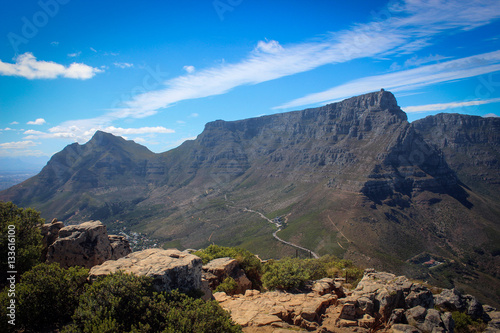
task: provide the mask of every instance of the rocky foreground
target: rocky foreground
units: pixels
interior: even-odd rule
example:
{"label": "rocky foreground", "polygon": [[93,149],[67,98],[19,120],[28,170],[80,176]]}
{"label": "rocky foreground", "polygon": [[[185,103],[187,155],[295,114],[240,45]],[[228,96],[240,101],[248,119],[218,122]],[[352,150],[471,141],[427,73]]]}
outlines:
{"label": "rocky foreground", "polygon": [[482,306],[474,296],[460,294],[457,290],[442,290],[439,294],[435,294],[428,288],[403,276],[398,277],[389,273],[368,270],[355,290],[345,290],[341,284],[329,278],[315,281],[309,293],[292,294],[283,292],[271,292],[261,293],[255,290],[249,290],[243,295],[228,296],[224,293],[215,293],[214,296],[223,308],[231,312],[233,320],[244,327],[244,332],[277,332],[299,328],[309,331],[324,332],[372,332],[378,330],[390,332],[454,332],[454,323],[451,312],[456,311],[465,312],[474,319],[481,319],[489,324],[484,332],[500,332],[500,312],[489,306]]}
{"label": "rocky foreground", "polygon": [[[54,221],[42,228],[47,262],[58,262],[65,267],[77,265],[91,268],[88,281],[93,281],[98,277],[119,271],[152,277],[156,288],[160,291],[181,290],[185,292],[203,290],[205,300],[215,298],[223,308],[230,312],[234,321],[242,326],[245,332],[281,332],[302,330],[320,332],[371,332],[375,331],[425,333],[454,332],[455,324],[451,313],[456,311],[465,313],[475,320],[481,320],[487,324],[486,332],[500,332],[500,311],[487,305],[482,305],[474,296],[461,294],[457,289],[439,290],[401,276],[367,269],[363,278],[354,290],[350,290],[340,281],[327,278],[312,282],[306,291],[299,293],[291,293],[276,291],[261,292],[253,289],[250,281],[233,258],[219,258],[203,266],[200,258],[185,251],[156,249],[150,249],[131,253],[126,239],[107,235],[106,228],[98,221],[90,221],[79,225],[66,227],[60,222]],[[211,293],[226,277],[231,277],[238,283],[237,294],[229,295],[223,292]]]}

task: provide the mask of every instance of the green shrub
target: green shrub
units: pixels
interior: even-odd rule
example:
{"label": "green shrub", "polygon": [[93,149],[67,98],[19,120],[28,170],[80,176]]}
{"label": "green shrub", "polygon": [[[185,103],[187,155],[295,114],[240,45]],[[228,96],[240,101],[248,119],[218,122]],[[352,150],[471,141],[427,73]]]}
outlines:
{"label": "green shrub", "polygon": [[230,315],[220,307],[216,301],[206,302],[200,299],[195,299],[175,291],[169,294],[157,293],[153,291],[151,278],[131,275],[120,273],[115,273],[98,280],[81,296],[80,303],[73,317],[74,322],[63,330],[64,333],[91,332],[139,332],[143,333],[164,332],[241,332],[241,328],[233,324]]}
{"label": "green shrub", "polygon": [[[229,313],[221,308],[217,301],[210,301],[206,302],[200,299],[193,299],[184,294],[175,291],[167,295],[156,295],[156,299],[151,307],[151,314],[156,318],[155,323],[159,323],[149,331],[137,331],[140,332],[159,332],[157,331],[172,333],[221,333],[242,332],[241,327],[233,323]],[[145,322],[149,323],[149,316],[145,316]]]}
{"label": "green shrub", "polygon": [[247,250],[236,247],[226,247],[215,245],[211,245],[204,250],[196,251],[194,254],[200,257],[205,265],[212,260],[219,258],[229,257],[237,260],[243,270],[251,282],[254,289],[260,289],[261,285],[262,265],[259,259],[253,254]]}
{"label": "green shrub", "polygon": [[[7,275],[6,271],[14,270],[21,274],[27,271],[36,264],[40,262],[42,247],[42,237],[40,231],[40,226],[44,224],[44,219],[40,218],[40,213],[31,208],[25,209],[19,208],[11,202],[0,202],[0,264],[2,268],[0,272],[0,286],[5,286]],[[15,252],[15,267],[12,269],[4,269],[8,267],[8,252]],[[15,248],[9,249],[9,238],[14,239],[8,236],[15,236]]]}
{"label": "green shrub", "polygon": [[81,297],[79,304],[73,317],[75,327],[81,332],[91,332],[101,330],[105,331],[105,327],[112,329],[119,328],[119,331],[129,331],[134,324],[140,322],[144,311],[149,301],[148,297],[153,295],[152,278],[141,276],[137,276],[126,274],[120,272],[109,275],[94,282]]}
{"label": "green shrub", "polygon": [[457,311],[452,312],[452,317],[454,321],[455,325],[455,333],[470,333],[481,332],[486,329],[486,324],[481,320],[474,321],[470,316],[464,313]]}
{"label": "green shrub", "polygon": [[287,258],[277,261],[269,261],[264,267],[264,273],[262,279],[264,286],[268,289],[272,290],[276,289],[285,290],[289,290],[303,287],[306,281],[310,279],[310,273],[305,266],[305,261],[297,258]]}
{"label": "green shrub", "polygon": [[236,290],[238,286],[237,282],[231,277],[227,277],[215,290],[215,292],[224,292],[229,295],[233,295]]}
{"label": "green shrub", "polygon": [[339,260],[332,256],[324,256],[318,259],[285,258],[278,261],[269,261],[264,267],[264,273],[262,279],[264,286],[269,289],[274,289],[289,290],[303,287],[308,280],[316,280],[327,277],[334,278],[348,276],[348,282],[355,287],[361,279],[363,275],[363,270],[354,266],[349,260]]}
{"label": "green shrub", "polygon": [[[42,328],[52,328],[57,327],[70,321],[73,313],[78,304],[78,300],[84,289],[88,273],[87,269],[75,267],[64,269],[54,262],[53,264],[39,264],[29,271],[23,274],[20,281],[16,286],[16,328],[23,328],[29,331],[38,331]],[[8,300],[6,295],[7,290],[3,290],[1,298],[2,305],[1,314],[4,319],[5,303]]]}

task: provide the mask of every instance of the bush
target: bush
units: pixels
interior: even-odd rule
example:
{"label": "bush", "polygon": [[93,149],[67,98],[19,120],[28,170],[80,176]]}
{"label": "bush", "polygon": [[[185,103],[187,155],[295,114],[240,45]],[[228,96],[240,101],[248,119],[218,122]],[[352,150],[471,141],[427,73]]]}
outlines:
{"label": "bush", "polygon": [[452,312],[452,317],[454,321],[455,325],[455,333],[470,333],[481,332],[486,329],[486,324],[481,320],[474,321],[470,316],[464,313],[457,311]]}
{"label": "bush", "polygon": [[287,258],[277,261],[270,261],[265,265],[262,280],[263,283],[266,288],[272,290],[276,289],[285,290],[289,290],[303,287],[305,283],[309,280],[311,276],[309,271],[305,268],[305,261],[297,258]]}
{"label": "bush", "polygon": [[244,249],[236,247],[224,247],[216,245],[211,245],[204,250],[196,251],[194,254],[200,257],[205,265],[212,260],[219,258],[229,257],[237,260],[243,270],[251,282],[254,289],[260,289],[261,285],[262,265],[259,259],[252,253]]}
{"label": "bush", "polygon": [[[83,268],[75,267],[64,269],[54,262],[53,264],[40,264],[36,266],[31,270],[23,274],[20,281],[16,287],[16,328],[23,328],[29,331],[38,331],[42,328],[52,328],[60,326],[70,321],[72,315],[78,304],[79,297],[83,292],[88,274],[88,270]],[[1,314],[3,319],[7,298],[7,289],[2,292],[1,300],[2,304]]]}
{"label": "bush", "polygon": [[157,293],[153,291],[151,278],[120,273],[115,273],[98,280],[81,296],[80,303],[73,317],[74,323],[66,327],[63,332],[67,333],[86,332],[146,332],[241,332],[240,327],[232,323],[231,318],[215,301],[207,302],[200,299],[195,299],[175,291],[169,294]]}
{"label": "bush", "polygon": [[236,281],[231,277],[227,277],[215,290],[215,292],[224,292],[229,295],[233,295],[236,290],[238,287],[238,285]]}
{"label": "bush", "polygon": [[339,260],[332,256],[324,256],[318,259],[309,259],[287,258],[277,261],[269,261],[264,267],[264,273],[262,280],[265,287],[269,289],[277,289],[286,290],[302,288],[308,280],[317,280],[326,277],[334,278],[347,276],[351,284],[355,287],[361,279],[364,271],[356,267],[349,260]]}
{"label": "bush", "polygon": [[149,301],[148,297],[153,295],[152,278],[141,276],[137,276],[126,274],[119,272],[99,279],[91,285],[81,297],[79,304],[73,317],[74,325],[73,330],[82,332],[130,331],[131,327],[140,321]]}
{"label": "bush", "polygon": [[[42,247],[42,237],[40,231],[40,226],[44,224],[44,219],[40,218],[40,213],[31,208],[25,209],[19,208],[11,202],[0,202],[0,262],[2,268],[8,268],[8,252],[15,252],[15,269],[1,269],[0,276],[0,286],[5,286],[8,270],[14,270],[21,274],[27,271],[36,264],[40,262]],[[15,248],[9,249],[9,237],[12,233],[15,237]]]}

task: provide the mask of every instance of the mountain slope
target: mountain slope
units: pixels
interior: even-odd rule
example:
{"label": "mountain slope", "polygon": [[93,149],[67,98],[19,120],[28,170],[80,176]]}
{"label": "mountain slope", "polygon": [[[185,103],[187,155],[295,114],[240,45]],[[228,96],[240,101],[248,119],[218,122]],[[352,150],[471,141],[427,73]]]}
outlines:
{"label": "mountain slope", "polygon": [[[363,265],[387,269],[448,286],[452,284],[479,289],[494,286],[493,295],[499,286],[500,228],[498,224],[500,213],[497,182],[498,166],[495,161],[498,151],[498,136],[495,121],[464,116],[462,121],[450,121],[441,116],[410,124],[391,93],[382,90],[322,107],[231,122],[220,120],[208,123],[199,137],[163,154],[155,154],[139,145],[99,131],[86,145],[72,144],[54,156],[40,174],[21,184],[0,193],[0,199],[13,201],[22,206],[34,206],[42,211],[43,216],[72,222],[99,219],[117,231],[125,226],[159,239],[164,245],[183,248],[203,247],[212,243],[245,247],[265,258],[296,254],[296,249],[272,238],[277,226],[261,216],[278,221],[283,227],[278,234],[280,238],[322,254],[332,254],[354,260]],[[488,167],[478,172],[472,163],[461,163],[462,155],[455,157],[453,147]],[[457,137],[448,137],[460,131],[483,132],[488,127],[488,135],[466,134],[472,138],[464,143]],[[443,264],[430,268],[422,264],[433,258]],[[491,289],[477,291],[492,298]],[[442,126],[453,122],[452,131]],[[487,181],[480,180],[485,171]]]}

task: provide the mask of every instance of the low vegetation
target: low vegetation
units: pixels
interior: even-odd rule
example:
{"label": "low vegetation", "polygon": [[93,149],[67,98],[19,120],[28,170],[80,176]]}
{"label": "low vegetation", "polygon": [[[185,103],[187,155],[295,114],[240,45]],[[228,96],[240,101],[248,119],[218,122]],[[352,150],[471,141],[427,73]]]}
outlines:
{"label": "low vegetation", "polygon": [[363,270],[353,265],[351,261],[338,259],[333,256],[324,256],[318,259],[309,259],[285,258],[278,261],[268,261],[264,267],[264,273],[262,277],[262,281],[265,288],[272,290],[276,289],[285,290],[300,289],[304,287],[307,281],[316,280],[327,277],[334,278],[344,277],[354,288],[363,276]]}
{"label": "low vegetation", "polygon": [[[11,202],[0,202],[0,264],[2,268],[0,275],[0,287],[5,286],[7,275],[7,271],[15,270],[20,274],[27,271],[40,262],[42,247],[42,237],[40,233],[40,228],[44,223],[44,219],[41,218],[39,212],[30,208],[25,209],[19,208]],[[12,268],[7,270],[9,264],[13,264]]]}
{"label": "low vegetation", "polygon": [[487,325],[481,320],[474,320],[468,315],[465,313],[456,311],[452,313],[452,317],[454,321],[455,325],[454,331],[457,333],[471,333],[482,332],[486,329]]}
{"label": "low vegetation", "polygon": [[[363,270],[353,265],[352,261],[346,260],[340,260],[333,256],[329,255],[316,259],[284,258],[280,260],[271,260],[263,264],[255,255],[248,251],[240,248],[227,247],[211,245],[205,249],[193,253],[203,259],[204,265],[215,258],[230,257],[236,259],[252,282],[255,289],[282,290],[290,290],[303,288],[307,281],[315,280],[327,277],[333,278],[344,277],[351,285],[356,286],[363,275]],[[219,291],[227,291],[231,292],[231,281],[223,281]]]}
{"label": "low vegetation", "polygon": [[[232,322],[230,315],[218,305],[216,301],[203,301],[175,291],[168,293],[158,293],[154,291],[151,278],[119,273],[112,274],[102,278],[90,285],[87,282],[88,270],[76,267],[64,269],[57,264],[47,264],[43,263],[23,274],[17,286],[16,325],[12,326],[3,319],[0,324],[0,331],[9,332],[14,328],[20,332],[31,332],[59,330],[64,333],[97,332],[103,333],[120,332],[148,333],[159,332],[241,332],[241,328]],[[6,310],[9,303],[8,290],[6,287],[0,294],[0,316],[7,318]]]}

